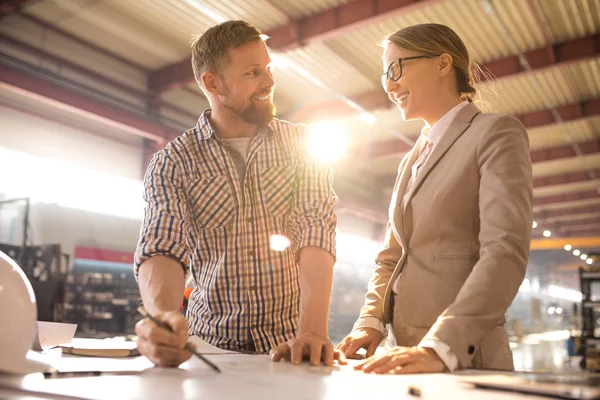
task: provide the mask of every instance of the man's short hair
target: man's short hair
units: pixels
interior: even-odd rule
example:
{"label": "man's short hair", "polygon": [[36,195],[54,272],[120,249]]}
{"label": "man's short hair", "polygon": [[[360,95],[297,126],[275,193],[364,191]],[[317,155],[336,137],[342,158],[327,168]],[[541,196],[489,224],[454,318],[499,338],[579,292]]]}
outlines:
{"label": "man's short hair", "polygon": [[227,21],[210,28],[202,34],[195,37],[192,42],[191,47],[191,54],[192,66],[195,78],[200,87],[203,87],[201,78],[202,72],[207,72],[220,73],[226,65],[227,60],[228,50],[232,48],[234,49],[256,40],[261,40],[265,41],[268,37],[255,27],[244,21],[238,20],[236,21]]}

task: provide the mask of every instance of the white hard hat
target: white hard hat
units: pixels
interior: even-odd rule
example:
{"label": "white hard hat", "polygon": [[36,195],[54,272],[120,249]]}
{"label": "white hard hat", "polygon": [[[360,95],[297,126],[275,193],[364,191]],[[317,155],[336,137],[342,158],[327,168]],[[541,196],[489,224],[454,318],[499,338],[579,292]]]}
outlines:
{"label": "white hard hat", "polygon": [[3,326],[0,330],[0,371],[15,373],[25,373],[40,370],[34,364],[38,364],[26,358],[28,352],[31,348],[36,330],[37,310],[35,296],[31,285],[27,277],[19,266],[7,255],[0,251],[0,320]]}

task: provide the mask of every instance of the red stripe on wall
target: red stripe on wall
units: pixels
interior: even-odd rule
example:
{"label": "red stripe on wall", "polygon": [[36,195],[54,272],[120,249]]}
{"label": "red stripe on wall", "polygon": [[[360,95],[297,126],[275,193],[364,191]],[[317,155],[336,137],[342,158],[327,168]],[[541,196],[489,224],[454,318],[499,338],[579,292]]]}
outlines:
{"label": "red stripe on wall", "polygon": [[134,260],[134,254],[129,252],[125,252],[99,248],[81,247],[75,247],[75,259],[81,259],[96,260],[100,261],[115,262],[128,263],[132,264]]}

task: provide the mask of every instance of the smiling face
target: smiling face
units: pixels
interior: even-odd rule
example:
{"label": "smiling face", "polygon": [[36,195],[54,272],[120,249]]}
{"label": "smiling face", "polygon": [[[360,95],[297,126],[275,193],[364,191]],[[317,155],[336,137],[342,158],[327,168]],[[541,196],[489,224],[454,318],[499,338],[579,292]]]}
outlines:
{"label": "smiling face", "polygon": [[[432,102],[436,95],[439,87],[439,82],[438,57],[431,58],[422,58],[404,61],[402,63],[402,76],[395,82],[388,79],[385,89],[391,101],[395,103],[400,109],[404,120],[422,119],[426,121],[430,119],[431,114],[435,111]],[[419,56],[425,55],[400,48],[392,43],[388,43],[385,48],[382,59],[383,65],[383,73],[387,72],[388,68],[392,62],[396,61],[400,58]]]}
{"label": "smiling face", "polygon": [[263,40],[256,40],[234,49],[229,49],[225,65],[219,77],[220,83],[220,99],[224,107],[247,124],[265,126],[274,118],[276,111],[273,101],[273,96],[275,84],[270,56]]}

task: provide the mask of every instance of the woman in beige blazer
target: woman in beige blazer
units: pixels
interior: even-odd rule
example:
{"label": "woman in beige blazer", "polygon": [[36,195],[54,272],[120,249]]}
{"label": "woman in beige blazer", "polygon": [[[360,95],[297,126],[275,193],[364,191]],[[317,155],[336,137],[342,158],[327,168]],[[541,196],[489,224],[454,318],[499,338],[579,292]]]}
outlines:
{"label": "woman in beige blazer", "polygon": [[[512,355],[504,328],[506,311],[513,300],[524,277],[528,260],[532,222],[532,173],[527,133],[523,125],[511,116],[483,113],[473,103],[475,92],[469,54],[461,39],[448,27],[437,24],[422,24],[408,27],[393,33],[384,42],[382,83],[391,101],[399,107],[405,120],[422,119],[426,124],[414,147],[401,161],[389,211],[389,223],[383,250],[379,254],[360,316],[352,331],[338,346],[350,358],[361,348],[366,349],[369,358],[356,367],[366,372],[385,373],[404,373],[453,371],[459,368],[513,369]],[[385,324],[390,324],[392,340],[397,346],[381,355],[372,355],[386,334]]]}

